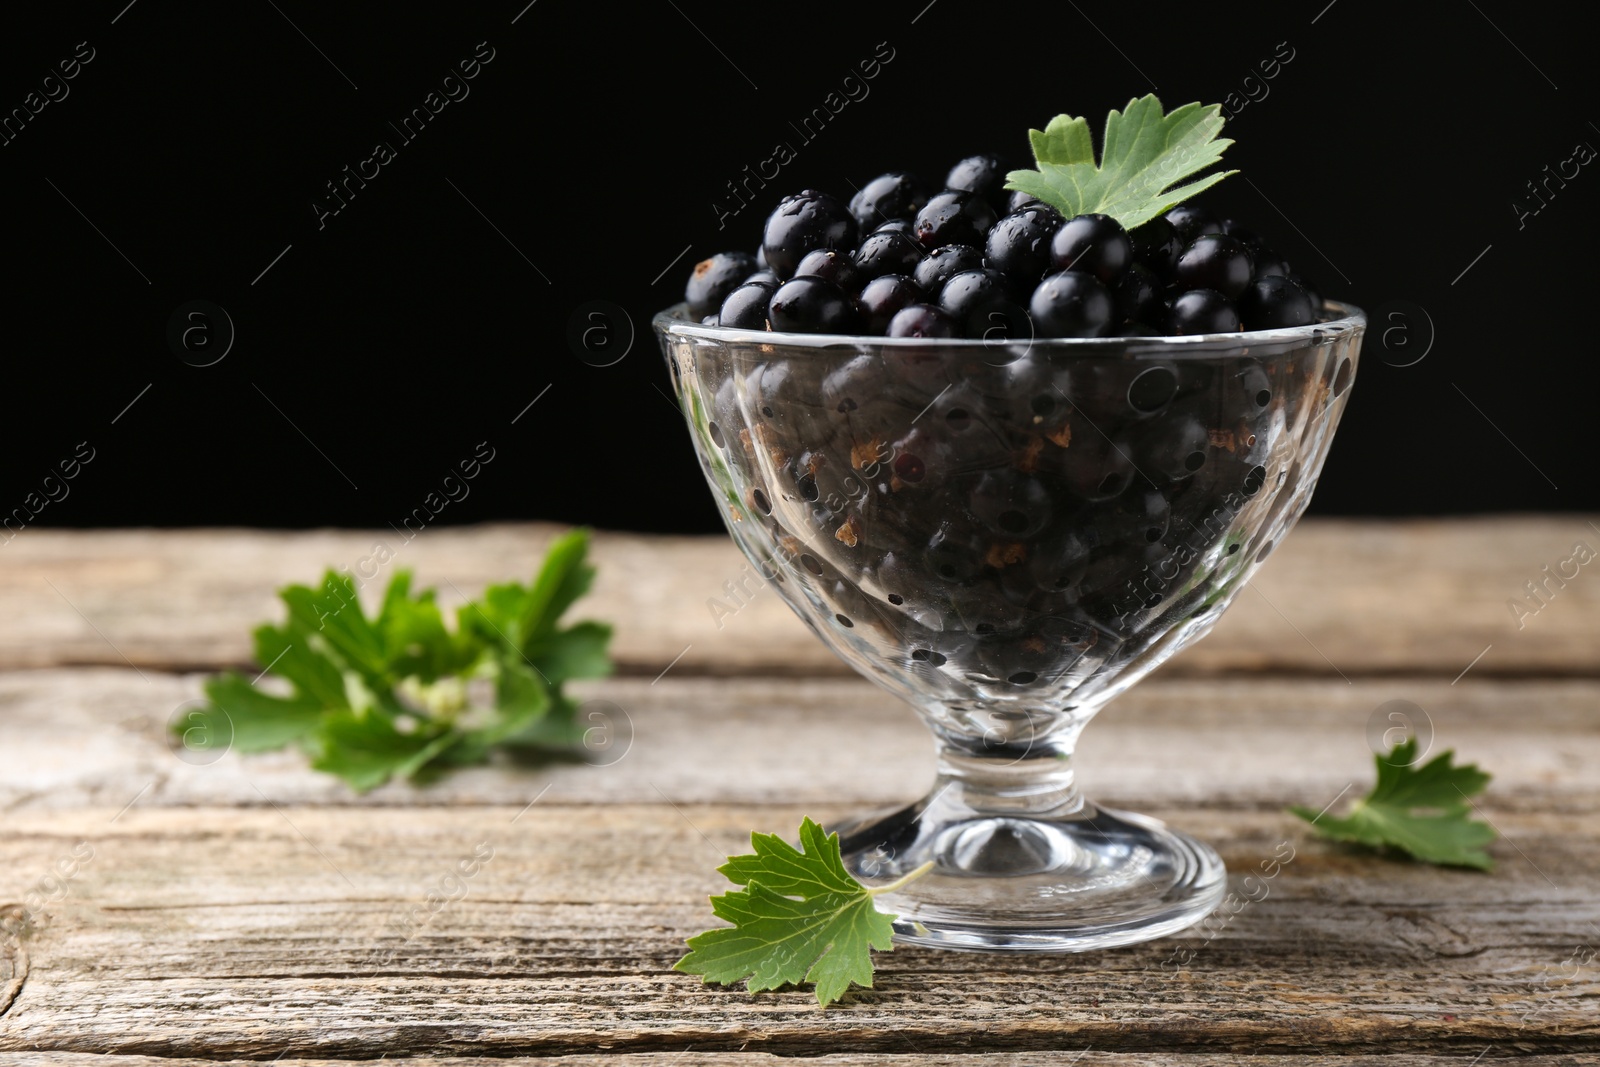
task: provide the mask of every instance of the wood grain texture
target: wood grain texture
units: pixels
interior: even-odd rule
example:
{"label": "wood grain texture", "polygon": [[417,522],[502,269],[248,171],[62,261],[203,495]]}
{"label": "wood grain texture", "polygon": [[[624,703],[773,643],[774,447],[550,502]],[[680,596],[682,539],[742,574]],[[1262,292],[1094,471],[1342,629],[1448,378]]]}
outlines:
{"label": "wood grain texture", "polygon": [[[193,679],[100,669],[0,675],[8,783],[34,772],[34,786],[9,797],[0,847],[0,902],[34,902],[25,922],[10,924],[31,962],[25,984],[0,1022],[0,1049],[262,1060],[284,1053],[354,1059],[425,1052],[469,1057],[690,1049],[683,1062],[755,1062],[737,1053],[901,1055],[1113,1051],[1186,1063],[1191,1053],[1438,1055],[1468,1061],[1486,1047],[1556,1055],[1600,1051],[1600,972],[1563,965],[1575,948],[1600,946],[1600,792],[1591,771],[1600,755],[1595,682],[1273,679],[1238,683],[1177,679],[1140,685],[1085,734],[1084,775],[1092,794],[1153,813],[1218,845],[1236,882],[1287,840],[1296,851],[1268,895],[1218,928],[1124,950],[1035,959],[903,949],[883,958],[877,987],[824,1014],[803,991],[753,997],[671,972],[685,936],[707,925],[716,864],[754,829],[790,832],[802,813],[824,818],[912,797],[926,785],[927,741],[911,714],[861,681],[682,678],[609,680],[595,693],[628,709],[636,727],[633,749],[609,767],[484,768],[418,791],[393,786],[358,801],[286,752],[184,765],[162,743],[163,706],[193,691]],[[1483,811],[1507,837],[1492,847],[1500,868],[1491,876],[1374,858],[1309,838],[1282,803],[1324,804],[1371,773],[1362,735],[1372,705],[1395,695],[1426,706],[1441,737],[1498,773]],[[432,912],[425,900],[482,844],[495,850],[458,899]],[[85,848],[59,894],[39,887]],[[1186,966],[1171,963],[1180,948],[1198,952]]]}
{"label": "wood grain texture", "polygon": [[[0,673],[5,772],[0,778],[0,810],[14,813],[125,805],[137,797],[138,808],[211,806],[428,807],[525,803],[548,785],[551,798],[570,804],[851,804],[865,807],[907,802],[925,790],[933,770],[930,737],[907,705],[859,679],[664,678],[608,680],[585,687],[593,709],[607,714],[623,747],[594,757],[603,764],[492,765],[458,772],[422,789],[396,782],[360,797],[310,767],[298,751],[223,755],[205,764],[186,763],[165,725],[199,694],[200,676],[180,677],[105,668]],[[1469,678],[1452,685],[1443,679],[1389,678],[1345,682],[1324,678],[1148,679],[1114,702],[1087,729],[1080,748],[1080,775],[1088,792],[1106,802],[1278,810],[1291,801],[1320,807],[1351,782],[1370,782],[1367,722],[1385,701],[1410,700],[1426,714],[1438,743],[1494,771],[1493,798],[1505,810],[1600,814],[1600,680],[1513,681]]]}
{"label": "wood grain texture", "polygon": [[[1507,606],[1542,569],[1569,557],[1576,540],[1600,549],[1593,516],[1394,522],[1311,520],[1297,528],[1209,636],[1165,668],[1171,672],[1263,671],[1444,673],[1452,677],[1492,644],[1475,669],[1492,674],[1600,674],[1600,562],[1585,568],[1522,623]],[[360,568],[380,540],[395,553],[364,593],[374,596],[396,566],[414,567],[419,584],[438,586],[444,605],[457,604],[489,582],[530,575],[557,529],[546,524],[426,529],[409,543],[391,530],[282,533],[240,530],[27,531],[1,547],[0,669],[96,663],[181,670],[249,662],[249,629],[280,612],[272,591],[284,583],[316,581],[324,567]],[[744,572],[745,562],[725,537],[671,538],[602,532],[594,540],[600,580],[580,611],[618,623],[615,653],[624,669],[653,675],[682,653],[678,672],[840,674],[846,671],[765,588],[719,628],[707,603]]]}
{"label": "wood grain texture", "polygon": [[[1221,924],[1210,941],[1201,930],[1125,950],[1030,959],[902,948],[881,958],[876,987],[824,1013],[806,990],[754,996],[671,972],[685,937],[708,924],[704,895],[719,886],[713,864],[755,829],[791,830],[803,809],[723,805],[569,806],[549,796],[517,819],[518,809],[174,809],[90,810],[10,816],[0,862],[6,873],[40,871],[86,842],[94,849],[61,899],[41,910],[26,937],[33,964],[24,988],[0,1023],[0,1048],[268,1058],[291,1048],[344,1057],[413,1052],[489,1055],[678,1049],[781,1052],[1064,1051],[1454,1052],[1468,1059],[1488,1045],[1531,1052],[1600,1052],[1600,975],[1591,964],[1549,980],[1575,946],[1594,945],[1600,858],[1593,818],[1488,811],[1517,845],[1495,847],[1502,868],[1492,876],[1366,858],[1308,839],[1282,814],[1188,808],[1152,812],[1215,843],[1237,880],[1289,840],[1297,852],[1262,899]],[[424,902],[464,857],[494,849],[459,899],[431,911]],[[1187,947],[1195,957],[1178,965],[1171,953]]]}
{"label": "wood grain texture", "polygon": [[[908,707],[848,674],[766,590],[717,631],[704,604],[743,564],[726,540],[596,535],[602,578],[582,613],[619,621],[618,660],[631,675],[584,685],[581,694],[619,743],[586,763],[490,764],[420,788],[393,784],[358,798],[291,751],[188,761],[167,728],[200,693],[198,670],[247,662],[249,626],[276,613],[275,587],[362,558],[380,534],[224,531],[24,532],[0,559],[0,909],[0,1065],[292,1064],[521,1062],[582,1067],[619,1052],[641,1067],[767,1066],[799,1056],[825,1067],[1155,1065],[1466,1064],[1520,1054],[1537,1064],[1600,1062],[1600,652],[1600,589],[1587,567],[1518,631],[1505,602],[1579,540],[1600,544],[1586,520],[1562,518],[1436,523],[1306,523],[1210,636],[1114,703],[1086,732],[1078,760],[1086,790],[1099,801],[1152,813],[1217,845],[1236,883],[1287,842],[1296,851],[1261,901],[1174,938],[1114,951],[1034,959],[904,948],[881,958],[877,985],[822,1013],[807,990],[750,996],[672,972],[683,938],[711,923],[704,897],[722,884],[713,868],[755,829],[791,834],[802,813],[825,819],[909,801],[928,787],[929,737]],[[1367,722],[1391,699],[1417,704],[1442,746],[1495,772],[1481,811],[1502,832],[1492,875],[1373,857],[1312,838],[1283,805],[1322,806],[1371,782]],[[425,532],[396,555],[450,604],[507,575],[530,573],[555,527],[495,526]],[[470,879],[449,878],[481,848],[494,851]]]}
{"label": "wood grain texture", "polygon": [[[1074,1052],[982,1053],[940,1054],[845,1053],[808,1056],[802,1062],[808,1067],[1236,1067],[1244,1061],[1255,1067],[1463,1067],[1463,1056],[1417,1054],[1253,1055],[1246,1061],[1231,1053],[1120,1053],[1091,1050]],[[259,1060],[49,1052],[45,1053],[0,1053],[0,1067],[229,1067],[262,1067]],[[625,1061],[632,1067],[794,1067],[795,1058],[760,1052],[704,1052],[691,1050],[667,1053],[635,1053]],[[504,1067],[609,1067],[619,1062],[614,1055],[576,1054],[560,1056],[509,1056],[491,1061]],[[383,1058],[386,1067],[482,1067],[486,1060],[477,1057],[402,1055]],[[1595,1057],[1578,1055],[1522,1055],[1517,1060],[1526,1067],[1574,1067],[1595,1062]],[[287,1055],[271,1061],[274,1067],[341,1067],[361,1060]]]}

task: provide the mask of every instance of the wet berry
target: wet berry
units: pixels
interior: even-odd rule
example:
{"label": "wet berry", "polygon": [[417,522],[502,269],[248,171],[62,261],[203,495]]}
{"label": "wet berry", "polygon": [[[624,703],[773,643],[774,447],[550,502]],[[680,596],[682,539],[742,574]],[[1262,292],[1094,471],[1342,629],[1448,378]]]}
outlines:
{"label": "wet berry", "polygon": [[863,288],[857,302],[862,314],[867,332],[881,334],[886,332],[891,321],[899,311],[924,299],[921,290],[907,276],[895,274],[885,274],[871,280]]}
{"label": "wet berry", "polygon": [[1068,219],[1056,230],[1052,238],[1050,252],[1054,270],[1069,270],[1091,274],[1107,285],[1113,284],[1133,260],[1133,247],[1126,230],[1111,217],[1101,214],[1087,214]]}
{"label": "wet berry", "polygon": [[685,297],[690,315],[698,318],[717,311],[730,293],[747,279],[756,269],[755,259],[751,254],[740,252],[723,252],[701,261],[694,268],[685,289]]}
{"label": "wet berry", "polygon": [[889,322],[886,332],[888,337],[952,338],[960,336],[960,329],[955,319],[938,307],[926,304],[911,304],[898,311]]}
{"label": "wet berry", "polygon": [[1019,287],[1032,286],[1051,268],[1051,240],[1062,223],[1059,213],[1046,205],[1036,205],[1023,208],[997,221],[987,234],[985,264],[1003,272]]}
{"label": "wet berry", "polygon": [[854,261],[862,279],[867,280],[888,274],[899,274],[910,275],[925,254],[913,236],[897,229],[882,229],[867,236],[855,254]]}
{"label": "wet berry", "polygon": [[1254,282],[1238,300],[1237,307],[1243,328],[1247,330],[1262,330],[1306,326],[1313,321],[1311,300],[1298,284],[1286,277],[1268,276]]}
{"label": "wet berry", "polygon": [[1220,234],[1211,234],[1198,237],[1180,254],[1175,276],[1175,284],[1180,290],[1209,289],[1219,292],[1228,300],[1237,299],[1249,285],[1254,272],[1254,263],[1248,248],[1238,239]]}
{"label": "wet berry", "polygon": [[805,253],[817,248],[848,249],[854,247],[858,231],[855,221],[844,205],[828,194],[807,190],[802,193],[784,198],[766,222],[762,248],[768,265],[781,279],[791,277]]}
{"label": "wet berry", "polygon": [[990,154],[980,154],[963,159],[952,167],[946,178],[945,189],[975,193],[991,203],[1003,203],[1009,195],[1003,188],[1008,169],[1000,157]]}
{"label": "wet berry", "polygon": [[808,276],[817,277],[834,284],[847,291],[853,291],[859,288],[860,276],[850,254],[845,251],[829,249],[817,249],[805,254],[794,272],[796,277]]}
{"label": "wet berry", "polygon": [[1003,274],[989,267],[958,273],[945,282],[938,299],[939,306],[960,324],[964,335],[970,337],[996,336],[988,332],[995,328],[1013,329],[1025,315],[1013,299],[1010,284]]}
{"label": "wet berry", "polygon": [[1241,327],[1239,317],[1231,304],[1218,292],[1208,289],[1193,289],[1176,296],[1168,313],[1167,332],[1172,335],[1238,332]]}
{"label": "wet berry", "polygon": [[1033,292],[1028,306],[1039,337],[1101,337],[1108,332],[1114,320],[1114,308],[1111,294],[1093,275],[1075,271],[1060,271],[1045,278]]}
{"label": "wet berry", "polygon": [[851,198],[848,207],[862,233],[869,233],[891,219],[913,218],[927,200],[927,190],[921,181],[914,176],[903,172],[890,172],[872,179]]}
{"label": "wet berry", "polygon": [[985,265],[983,252],[973,246],[961,244],[948,244],[934,249],[919,260],[913,272],[913,279],[930,297],[936,299],[945,282],[952,276],[964,271],[981,269]]}
{"label": "wet berry", "polygon": [[760,282],[749,282],[735,289],[724,301],[719,312],[719,325],[726,327],[751,330],[768,330],[768,311],[770,298],[777,287]]}
{"label": "wet berry", "polygon": [[1154,324],[1160,322],[1165,312],[1163,287],[1155,274],[1142,265],[1135,263],[1119,279],[1113,292],[1115,303],[1116,320],[1123,324]]}
{"label": "wet berry", "polygon": [[1182,244],[1186,246],[1203,234],[1221,233],[1220,221],[1212,212],[1190,201],[1179,205],[1168,211],[1164,217],[1174,227]]}
{"label": "wet berry", "polygon": [[995,210],[983,196],[972,192],[958,191],[946,191],[933,196],[917,215],[915,225],[917,238],[926,249],[949,244],[963,244],[984,247],[987,233],[997,220]]}
{"label": "wet berry", "polygon": [[853,300],[838,286],[815,277],[796,277],[785,283],[772,295],[769,305],[769,320],[773,329],[778,331],[806,333],[851,333],[860,330],[860,318]]}
{"label": "wet berry", "polygon": [[1129,233],[1133,246],[1135,262],[1146,267],[1163,281],[1169,281],[1175,271],[1178,257],[1185,245],[1174,226],[1164,217],[1158,217],[1150,220]]}

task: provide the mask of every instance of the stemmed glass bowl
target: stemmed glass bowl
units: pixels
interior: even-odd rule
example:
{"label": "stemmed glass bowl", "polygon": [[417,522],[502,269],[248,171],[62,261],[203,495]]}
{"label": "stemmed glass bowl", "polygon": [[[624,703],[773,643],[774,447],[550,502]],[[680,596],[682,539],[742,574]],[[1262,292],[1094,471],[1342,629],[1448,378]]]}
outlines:
{"label": "stemmed glass bowl", "polygon": [[1111,699],[1208,630],[1306,508],[1353,381],[1366,319],[1357,307],[1329,302],[1316,325],[1251,333],[1098,339],[946,340],[752,332],[697,324],[679,304],[653,320],[697,454],[733,539],[803,621],[849,666],[914,706],[934,734],[938,769],[932,789],[914,804],[837,825],[846,866],[866,885],[883,885],[933,860],[931,872],[880,899],[902,941],[950,948],[1059,951],[1127,944],[1171,933],[1202,919],[1224,895],[1225,867],[1213,849],[1146,816],[1109,810],[1086,800],[1075,784],[1073,752],[1082,727]]}

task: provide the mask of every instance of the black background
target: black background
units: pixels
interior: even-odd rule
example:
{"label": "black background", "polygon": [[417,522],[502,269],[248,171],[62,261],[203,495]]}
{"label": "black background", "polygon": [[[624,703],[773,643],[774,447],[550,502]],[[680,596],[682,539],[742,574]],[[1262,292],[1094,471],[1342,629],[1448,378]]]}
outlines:
{"label": "black background", "polygon": [[[720,528],[670,393],[648,319],[677,298],[694,261],[726,247],[754,248],[766,205],[747,208],[720,233],[714,199],[783,140],[797,149],[767,197],[813,186],[843,195],[887,168],[940,176],[957,157],[985,149],[1026,157],[1025,131],[1064,110],[1093,119],[1152,89],[1168,104],[1223,101],[1287,44],[1293,56],[1229,125],[1231,178],[1206,199],[1263,232],[1328,295],[1361,304],[1375,319],[1353,399],[1312,507],[1322,514],[1398,514],[1594,508],[1594,240],[1600,165],[1587,166],[1521,227],[1512,203],[1581,141],[1600,147],[1591,38],[1540,8],[1497,0],[1405,7],[1344,1],[1254,6],[999,4],[946,0],[849,5],[525,2],[440,6],[249,0],[230,5],[118,0],[56,8],[0,32],[0,110],[10,112],[85,40],[96,57],[0,151],[6,334],[0,511],[11,512],[84,440],[95,454],[38,525],[384,525],[406,515],[485,440],[495,457],[438,522],[541,518],[616,528],[701,531]],[[225,307],[237,334],[228,356],[210,367],[186,365],[166,341],[173,310],[197,298]],[[637,335],[620,363],[592,367],[567,340],[574,314],[595,299],[622,310]],[[495,57],[409,145],[390,129],[482,43]],[[811,143],[788,125],[822,104],[883,42],[894,56]],[[313,203],[382,139],[398,156],[320,228]],[[629,327],[613,312],[616,346]]]}

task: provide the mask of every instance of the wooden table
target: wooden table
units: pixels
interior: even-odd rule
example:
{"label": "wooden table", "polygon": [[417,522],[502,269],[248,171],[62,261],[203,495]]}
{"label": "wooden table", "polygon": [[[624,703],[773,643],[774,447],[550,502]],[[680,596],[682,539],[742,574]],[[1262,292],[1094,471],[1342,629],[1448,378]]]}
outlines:
{"label": "wooden table", "polygon": [[[758,828],[791,834],[803,813],[822,819],[919,795],[930,773],[930,741],[910,711],[844,671],[765,589],[718,628],[707,605],[743,567],[726,540],[597,535],[600,580],[581,612],[617,621],[620,674],[585,691],[624,710],[633,736],[623,759],[606,766],[481,767],[422,790],[394,784],[358,798],[289,751],[187,764],[168,747],[165,727],[211,669],[249,663],[248,627],[277,614],[273,588],[361,558],[390,532],[28,531],[0,549],[0,908],[0,1062],[7,1064],[338,1063],[367,1058],[414,1064],[631,1053],[640,1067],[818,1057],[821,1064],[964,1064],[1479,1063],[1523,1052],[1543,1063],[1598,1062],[1600,1028],[1600,584],[1591,565],[1518,626],[1507,602],[1580,541],[1600,548],[1600,530],[1583,516],[1438,522],[1305,522],[1211,635],[1119,701],[1086,732],[1082,775],[1092,797],[1156,815],[1215,844],[1236,880],[1288,841],[1295,853],[1264,898],[1207,933],[1100,953],[1034,958],[901,949],[880,958],[877,987],[821,1012],[807,990],[754,996],[672,972],[684,937],[707,926],[717,863]],[[1366,727],[1375,708],[1397,698],[1423,707],[1442,746],[1495,773],[1480,810],[1501,831],[1491,875],[1382,859],[1309,838],[1285,804],[1326,805],[1371,783]],[[552,527],[429,529],[396,557],[455,603],[490,581],[530,574]],[[460,898],[412,929],[405,922],[459,862],[493,849]],[[1186,967],[1160,967],[1180,942],[1196,952]]]}

